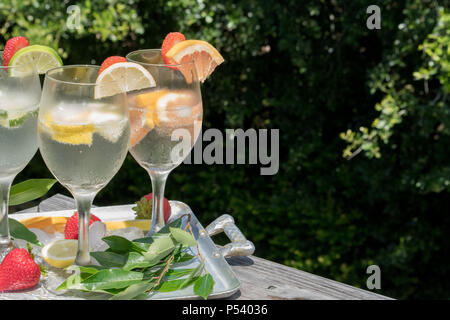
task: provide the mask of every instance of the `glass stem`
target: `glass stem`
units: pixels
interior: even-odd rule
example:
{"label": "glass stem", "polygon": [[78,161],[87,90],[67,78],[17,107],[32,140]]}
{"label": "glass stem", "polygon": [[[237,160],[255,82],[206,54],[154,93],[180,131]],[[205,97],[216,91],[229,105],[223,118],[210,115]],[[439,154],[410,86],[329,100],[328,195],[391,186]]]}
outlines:
{"label": "glass stem", "polygon": [[91,206],[94,198],[96,194],[90,194],[88,195],[74,195],[77,204],[78,216],[78,224],[79,228],[78,237],[78,249],[77,256],[75,262],[76,265],[81,265],[81,266],[90,264],[91,259],[90,255],[89,244],[89,223]]}
{"label": "glass stem", "polygon": [[8,215],[9,195],[11,186],[14,179],[14,175],[13,177],[9,177],[0,179],[0,200],[1,204],[0,213],[0,245],[10,245],[10,237],[9,228]]}
{"label": "glass stem", "polygon": [[153,196],[152,201],[152,212],[151,225],[149,230],[146,236],[151,236],[158,231],[165,225],[164,216],[164,193],[166,181],[170,171],[159,172],[155,171],[149,171],[150,176],[152,184],[152,192]]}

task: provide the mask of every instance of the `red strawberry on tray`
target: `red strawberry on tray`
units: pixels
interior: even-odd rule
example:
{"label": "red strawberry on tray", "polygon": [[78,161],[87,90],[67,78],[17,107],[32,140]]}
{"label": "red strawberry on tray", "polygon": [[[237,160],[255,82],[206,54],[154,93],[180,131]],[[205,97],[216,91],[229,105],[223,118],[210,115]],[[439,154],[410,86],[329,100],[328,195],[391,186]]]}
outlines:
{"label": "red strawberry on tray", "polygon": [[0,265],[0,292],[21,290],[31,288],[35,286],[39,283],[40,276],[41,274],[39,265],[37,265],[28,251],[22,248],[15,248],[7,254]]}
{"label": "red strawberry on tray", "polygon": [[[78,239],[78,231],[79,233],[78,224],[78,212],[75,212],[67,221],[65,227],[64,233],[65,235],[65,239]],[[98,217],[90,213],[89,226],[96,221],[101,221]]]}
{"label": "red strawberry on tray", "polygon": [[[136,213],[136,219],[151,219],[152,215],[152,199],[153,197],[152,193],[151,193],[144,196],[137,202],[136,201],[136,206],[132,208]],[[164,211],[164,220],[166,224],[169,219],[171,214],[171,209],[169,201],[168,201],[165,197],[163,201],[164,203],[163,207]]]}

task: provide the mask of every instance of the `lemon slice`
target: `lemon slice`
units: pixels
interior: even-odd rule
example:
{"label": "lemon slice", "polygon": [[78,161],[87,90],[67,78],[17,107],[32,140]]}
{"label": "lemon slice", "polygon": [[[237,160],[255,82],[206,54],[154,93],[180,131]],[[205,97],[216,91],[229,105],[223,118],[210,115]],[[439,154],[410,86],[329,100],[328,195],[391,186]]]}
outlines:
{"label": "lemon slice", "polygon": [[[200,81],[204,82],[208,76],[212,73],[217,66],[224,62],[224,59],[215,47],[205,41],[199,40],[185,40],[176,44],[166,53],[166,57],[178,64],[184,64],[194,59],[198,78]],[[185,77],[187,82],[190,83],[193,77],[191,64],[186,64],[178,67]]]}
{"label": "lemon slice", "polygon": [[[57,112],[52,113],[48,113],[44,116],[44,120],[39,123],[39,130],[43,130],[49,133],[52,139],[60,143],[76,145],[82,144],[91,145],[93,138],[93,134],[95,131],[95,126],[87,120],[88,113],[75,116],[72,117],[72,121],[70,121],[69,115],[63,116]],[[85,123],[76,123],[77,121],[83,122]],[[77,124],[72,124],[74,122]]]}
{"label": "lemon slice", "polygon": [[136,63],[128,62],[119,62],[110,66],[101,72],[96,81],[95,96],[96,99],[115,95],[120,93],[154,87],[156,86],[156,82],[150,72],[140,65]]}
{"label": "lemon slice", "polygon": [[28,75],[32,72],[34,66],[39,74],[43,74],[50,69],[64,65],[63,64],[61,58],[55,50],[49,47],[40,45],[32,45],[23,48],[16,52],[11,59],[8,65],[16,68],[8,68],[8,72],[10,76],[16,77],[20,77]]}
{"label": "lemon slice", "polygon": [[41,251],[42,256],[47,263],[54,267],[59,268],[64,268],[72,265],[75,261],[77,253],[78,245],[78,240],[68,239],[64,239],[62,240],[58,240],[51,242],[43,247]]}

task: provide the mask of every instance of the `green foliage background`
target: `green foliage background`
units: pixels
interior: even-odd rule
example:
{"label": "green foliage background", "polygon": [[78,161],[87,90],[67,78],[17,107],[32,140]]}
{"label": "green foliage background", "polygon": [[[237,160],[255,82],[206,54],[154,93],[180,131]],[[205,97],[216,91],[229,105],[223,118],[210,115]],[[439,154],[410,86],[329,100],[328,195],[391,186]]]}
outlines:
{"label": "green foliage background", "polygon": [[[449,298],[450,209],[450,111],[448,94],[450,90],[450,13],[448,1],[413,0],[409,1],[388,0],[377,3],[381,9],[381,30],[366,29],[367,8],[373,1],[322,0],[248,1],[225,2],[218,0],[180,0],[76,1],[81,10],[81,29],[73,30],[66,28],[67,8],[74,1],[3,0],[0,4],[0,41],[19,34],[28,37],[32,43],[46,44],[58,49],[65,63],[99,63],[109,55],[123,55],[135,49],[160,47],[164,35],[171,31],[182,31],[188,38],[208,40],[221,51],[226,61],[202,87],[205,115],[204,128],[280,128],[280,170],[276,176],[259,176],[259,165],[182,165],[170,175],[166,191],[167,198],[187,202],[205,224],[224,212],[232,213],[245,234],[256,244],[256,255],[356,286],[365,288],[367,265],[378,264],[382,272],[382,289],[377,292],[397,298]],[[132,203],[151,190],[148,175],[129,157],[115,178],[97,197],[96,205]],[[32,162],[16,179],[52,177],[37,154]],[[51,191],[68,193],[60,187]]]}

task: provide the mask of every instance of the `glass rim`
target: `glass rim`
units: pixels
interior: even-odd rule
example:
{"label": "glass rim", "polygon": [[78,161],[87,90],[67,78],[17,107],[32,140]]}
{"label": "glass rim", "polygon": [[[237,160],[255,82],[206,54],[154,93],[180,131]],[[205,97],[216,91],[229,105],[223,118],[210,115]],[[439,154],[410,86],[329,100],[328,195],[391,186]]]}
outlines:
{"label": "glass rim", "polygon": [[3,66],[3,56],[4,50],[0,50],[0,55],[2,63],[0,66],[0,69],[6,70],[4,69],[15,68],[13,69],[24,67],[22,66],[33,65],[34,67],[34,61],[31,61],[26,63],[22,63],[18,65],[14,66]]}
{"label": "glass rim", "polygon": [[150,63],[139,61],[129,58],[130,54],[135,54],[141,52],[157,52],[161,53],[161,49],[138,49],[140,50],[135,50],[128,53],[125,57],[127,61],[137,63],[145,66],[160,67],[178,67],[189,64],[195,64],[194,58],[186,62],[180,63],[171,64],[159,63]]}
{"label": "glass rim", "polygon": [[45,79],[49,79],[52,81],[71,85],[84,86],[103,86],[108,84],[109,83],[116,83],[118,82],[113,80],[101,83],[102,84],[98,84],[95,82],[77,82],[68,80],[64,80],[58,79],[51,75],[51,73],[60,70],[79,68],[83,68],[90,69],[90,68],[98,70],[100,69],[100,66],[96,65],[82,64],[75,64],[71,65],[65,65],[57,67],[52,68],[46,71],[45,74]]}

